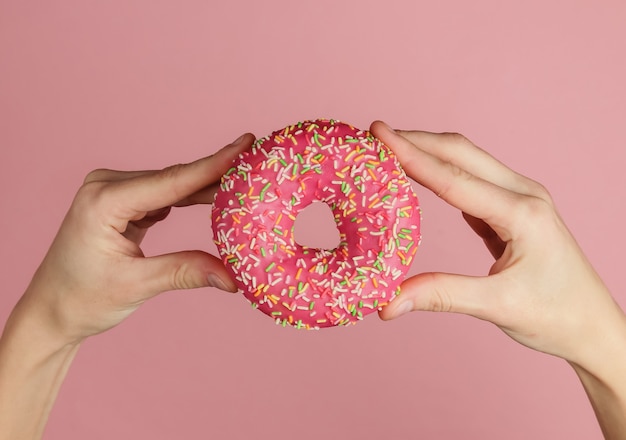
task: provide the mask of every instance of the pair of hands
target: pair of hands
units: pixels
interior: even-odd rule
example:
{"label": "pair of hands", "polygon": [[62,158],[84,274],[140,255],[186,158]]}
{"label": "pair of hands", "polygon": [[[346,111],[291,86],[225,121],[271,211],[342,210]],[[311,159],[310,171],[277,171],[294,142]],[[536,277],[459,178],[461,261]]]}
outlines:
{"label": "pair of hands", "polygon": [[[547,191],[539,184],[514,172],[460,135],[391,130],[383,122],[374,122],[370,131],[394,151],[409,176],[461,211],[469,226],[481,237],[496,260],[486,277],[474,277],[437,273],[420,274],[403,282],[401,295],[380,313],[382,319],[392,319],[411,310],[447,311],[465,313],[494,323],[514,339],[531,348],[556,355],[574,363],[584,364],[599,339],[621,312],[558,215]],[[140,247],[144,235],[153,224],[166,218],[172,207],[211,202],[219,179],[237,155],[251,146],[254,137],[248,133],[211,156],[186,165],[178,165],[159,171],[126,172],[97,170],[89,174],[79,191],[49,251],[18,307],[29,311],[67,343],[75,343],[117,325],[149,298],[168,290],[211,286],[233,292],[237,289],[219,259],[202,251],[188,251],[145,258]]]}
{"label": "pair of hands", "polygon": [[[460,312],[493,322],[520,344],[567,359],[581,379],[607,439],[626,439],[626,318],[581,251],[557,213],[549,194],[541,185],[514,172],[458,134],[394,131],[381,122],[374,122],[370,131],[394,151],[409,176],[461,211],[469,226],[481,237],[496,260],[486,277],[469,277],[455,274],[425,273],[405,280],[399,297],[379,313],[383,319],[392,319],[412,310]],[[0,342],[0,408],[0,439],[40,439],[63,379],[83,339],[118,325],[145,301],[164,291],[209,286],[235,292],[235,285],[219,259],[200,250],[145,257],[140,245],[149,227],[166,218],[172,207],[211,203],[221,175],[226,172],[237,155],[250,147],[254,138],[249,133],[211,156],[186,165],[178,165],[159,171],[122,172],[98,169],[87,176],[42,264],[8,320]]]}

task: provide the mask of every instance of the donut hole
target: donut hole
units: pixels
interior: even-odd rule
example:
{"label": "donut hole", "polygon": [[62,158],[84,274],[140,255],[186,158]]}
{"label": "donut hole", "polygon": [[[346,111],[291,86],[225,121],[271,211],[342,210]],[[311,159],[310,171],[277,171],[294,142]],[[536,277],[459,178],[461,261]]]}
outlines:
{"label": "donut hole", "polygon": [[332,250],[339,246],[340,240],[340,235],[336,225],[332,211],[328,205],[322,202],[315,201],[299,212],[296,218],[294,226],[294,236],[296,243],[302,246],[313,248]]}

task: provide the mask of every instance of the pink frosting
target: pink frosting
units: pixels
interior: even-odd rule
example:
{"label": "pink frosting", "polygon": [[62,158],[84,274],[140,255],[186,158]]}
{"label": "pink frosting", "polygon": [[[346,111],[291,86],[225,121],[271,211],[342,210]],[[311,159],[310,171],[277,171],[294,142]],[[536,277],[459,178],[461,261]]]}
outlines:
{"label": "pink frosting", "polygon": [[[418,201],[409,181],[391,150],[368,132],[334,120],[313,120],[289,126],[257,141],[251,149],[241,155],[222,179],[212,212],[214,239],[224,263],[232,272],[238,286],[253,306],[274,319],[278,324],[306,328],[320,328],[354,323],[392,301],[397,294],[420,242],[420,211]],[[340,236],[340,245],[331,250],[300,246],[294,239],[294,222],[299,212],[317,199],[331,207]]]}

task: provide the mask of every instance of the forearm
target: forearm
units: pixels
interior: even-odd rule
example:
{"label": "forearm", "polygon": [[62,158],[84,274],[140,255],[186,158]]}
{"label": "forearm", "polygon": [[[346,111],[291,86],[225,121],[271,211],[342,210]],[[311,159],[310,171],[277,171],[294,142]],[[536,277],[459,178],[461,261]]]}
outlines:
{"label": "forearm", "polygon": [[582,383],[586,391],[606,440],[619,440],[626,439],[626,385],[622,382],[621,387],[616,387],[615,384],[609,384],[583,369],[577,366],[573,366]]}
{"label": "forearm", "polygon": [[32,440],[41,438],[50,412],[69,367],[77,352],[80,344],[64,341],[51,331],[21,301],[8,319],[0,342],[0,440]]}
{"label": "forearm", "polygon": [[588,361],[582,365],[570,362],[582,383],[591,403],[605,438],[609,440],[626,440],[626,319],[620,310],[619,315],[616,319],[613,331],[605,335],[603,339],[598,342],[592,355],[587,357]]}

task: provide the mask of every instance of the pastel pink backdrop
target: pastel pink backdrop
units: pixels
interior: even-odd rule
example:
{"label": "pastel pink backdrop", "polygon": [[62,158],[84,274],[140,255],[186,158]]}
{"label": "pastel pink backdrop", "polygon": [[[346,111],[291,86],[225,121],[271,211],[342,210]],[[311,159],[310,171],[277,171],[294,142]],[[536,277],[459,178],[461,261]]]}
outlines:
{"label": "pastel pink backdrop", "polygon": [[[207,155],[249,130],[261,136],[300,119],[334,117],[366,129],[373,119],[384,119],[396,127],[462,132],[514,168],[546,184],[573,232],[622,305],[626,304],[623,274],[624,161],[626,100],[626,5],[623,1],[513,2],[497,0],[461,1],[175,1],[134,0],[98,2],[1,0],[0,5],[0,117],[1,271],[0,322],[4,322],[45,252],[83,176],[93,168],[141,169],[162,167]],[[254,438],[411,439],[600,439],[600,433],[581,386],[565,362],[519,346],[490,324],[460,315],[416,313],[386,324],[374,316],[354,327],[307,332],[275,326],[270,319],[252,309],[241,296],[205,289],[165,294],[147,304],[122,325],[87,342],[72,367],[49,421],[48,439],[247,439]],[[411,273],[433,270],[485,274],[492,261],[457,213],[421,187],[417,189],[424,211],[424,241]],[[176,210],[168,221],[156,227],[145,243],[147,255],[196,247],[213,251],[208,206]],[[315,217],[301,220],[306,240],[315,240]]]}

